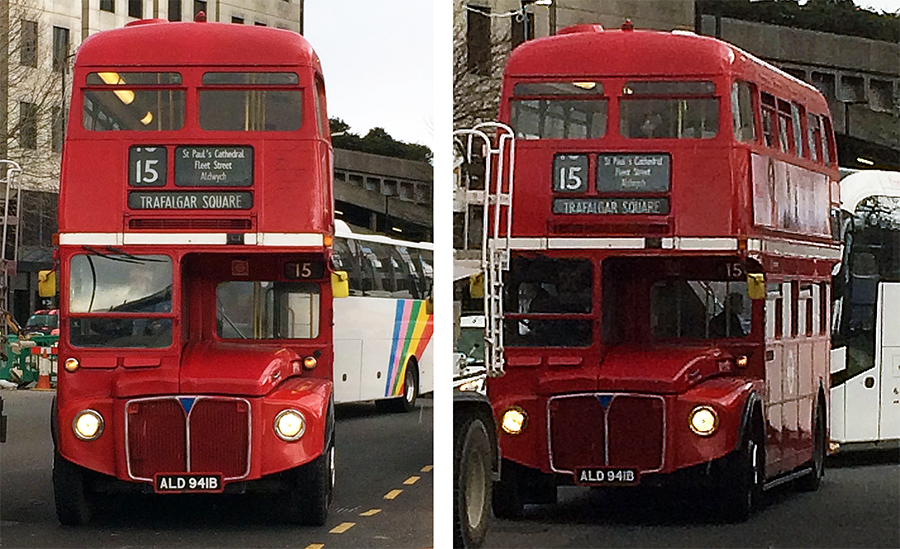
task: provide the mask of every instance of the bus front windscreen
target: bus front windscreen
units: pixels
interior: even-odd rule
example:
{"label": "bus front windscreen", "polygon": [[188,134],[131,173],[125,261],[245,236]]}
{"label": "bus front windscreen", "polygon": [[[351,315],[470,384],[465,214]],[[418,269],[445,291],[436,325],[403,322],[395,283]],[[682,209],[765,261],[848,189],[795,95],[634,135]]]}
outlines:
{"label": "bus front windscreen", "polygon": [[242,281],[228,281],[219,284],[216,291],[217,335],[224,339],[313,339],[319,335],[320,319],[320,293],[319,284],[304,282]]}
{"label": "bus front windscreen", "polygon": [[[158,348],[170,346],[172,339],[172,261],[170,257],[161,255],[145,255],[139,256],[121,253],[78,254],[70,260],[68,310],[71,315],[69,333],[71,344],[76,347],[105,347]],[[142,313],[147,316],[136,317],[133,313]]]}

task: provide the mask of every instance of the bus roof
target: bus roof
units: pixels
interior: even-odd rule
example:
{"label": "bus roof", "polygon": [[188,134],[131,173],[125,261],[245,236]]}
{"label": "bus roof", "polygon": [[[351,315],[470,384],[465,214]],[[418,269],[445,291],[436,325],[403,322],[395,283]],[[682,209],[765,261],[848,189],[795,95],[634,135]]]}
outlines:
{"label": "bus roof", "polygon": [[900,172],[872,170],[860,170],[849,175],[840,181],[841,197],[841,209],[851,213],[855,211],[860,202],[869,197],[874,196],[900,197]]}
{"label": "bus roof", "polygon": [[513,50],[506,66],[505,77],[550,76],[583,76],[595,74],[599,76],[621,75],[641,76],[708,75],[748,72],[761,69],[775,73],[794,84],[818,93],[815,88],[735,46],[714,38],[683,31],[666,32],[651,30],[601,30],[595,26],[593,28],[575,29],[571,32],[560,31],[557,35],[536,39],[525,43]]}
{"label": "bus roof", "polygon": [[76,57],[76,65],[94,67],[216,65],[310,66],[321,72],[320,61],[310,44],[300,35],[291,31],[266,27],[239,25],[227,23],[189,22],[172,22],[154,19],[133,22],[122,28],[97,33],[87,38],[79,48]]}

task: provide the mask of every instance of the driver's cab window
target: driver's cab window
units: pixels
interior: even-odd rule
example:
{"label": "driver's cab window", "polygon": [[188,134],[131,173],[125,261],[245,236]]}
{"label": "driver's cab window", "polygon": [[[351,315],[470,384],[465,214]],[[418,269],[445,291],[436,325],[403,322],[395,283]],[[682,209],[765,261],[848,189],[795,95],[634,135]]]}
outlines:
{"label": "driver's cab window", "polygon": [[241,281],[230,281],[219,284],[216,291],[217,335],[224,339],[311,339],[318,336],[320,327],[320,293],[318,284],[301,282]]}
{"label": "driver's cab window", "polygon": [[752,305],[747,293],[746,281],[728,281],[671,279],[655,283],[651,289],[651,325],[653,336],[659,338],[676,338],[709,339],[746,337],[750,333]]}

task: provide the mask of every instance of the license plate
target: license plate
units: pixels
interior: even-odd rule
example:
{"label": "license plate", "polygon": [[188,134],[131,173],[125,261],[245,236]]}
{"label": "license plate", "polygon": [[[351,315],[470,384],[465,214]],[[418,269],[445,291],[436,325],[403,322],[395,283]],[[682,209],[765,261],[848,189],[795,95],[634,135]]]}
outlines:
{"label": "license plate", "polygon": [[161,473],[154,476],[154,491],[157,493],[218,493],[223,491],[224,485],[221,474],[188,474],[184,473],[166,474]]}
{"label": "license plate", "polygon": [[575,480],[576,484],[590,486],[630,486],[639,484],[639,474],[637,470],[628,468],[581,468],[576,470],[575,475]]}

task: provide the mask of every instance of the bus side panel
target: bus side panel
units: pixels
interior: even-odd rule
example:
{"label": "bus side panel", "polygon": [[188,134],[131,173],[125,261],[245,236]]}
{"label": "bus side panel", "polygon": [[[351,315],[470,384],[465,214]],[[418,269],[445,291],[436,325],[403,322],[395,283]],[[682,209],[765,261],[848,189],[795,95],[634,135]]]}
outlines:
{"label": "bus side panel", "polygon": [[335,399],[336,403],[352,402],[361,401],[361,386],[363,343],[362,339],[343,339],[335,342],[334,382],[335,386]]}
{"label": "bus side panel", "polygon": [[[830,398],[831,406],[829,415],[830,433],[831,440],[842,441],[846,439],[845,412],[845,385],[841,384],[830,388],[831,393]],[[846,346],[831,350],[830,354],[831,372],[832,375],[845,369],[846,367],[846,356],[847,348]]]}

